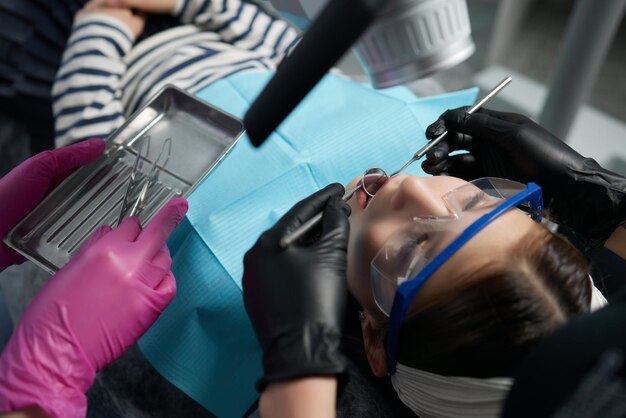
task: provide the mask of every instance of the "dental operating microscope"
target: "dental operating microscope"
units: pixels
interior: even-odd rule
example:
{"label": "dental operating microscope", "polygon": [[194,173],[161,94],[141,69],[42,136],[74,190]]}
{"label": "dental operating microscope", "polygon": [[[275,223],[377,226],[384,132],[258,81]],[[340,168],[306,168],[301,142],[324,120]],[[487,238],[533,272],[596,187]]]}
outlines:
{"label": "dental operating microscope", "polygon": [[305,31],[299,43],[280,65],[275,74],[251,106],[244,118],[244,124],[253,145],[259,147],[326,74],[354,44],[356,55],[375,89],[390,87],[428,76],[434,72],[454,66],[469,57],[474,51],[466,0],[271,0],[272,5],[284,18]]}

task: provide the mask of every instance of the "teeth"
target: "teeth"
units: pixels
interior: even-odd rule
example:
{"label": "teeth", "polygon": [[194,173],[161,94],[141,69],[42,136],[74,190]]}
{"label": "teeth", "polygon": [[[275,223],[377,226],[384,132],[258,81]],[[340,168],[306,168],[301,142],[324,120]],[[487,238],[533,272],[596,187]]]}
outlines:
{"label": "teeth", "polygon": [[366,208],[368,204],[369,196],[362,190],[358,190],[357,193],[357,200],[358,204],[362,209]]}
{"label": "teeth", "polygon": [[359,207],[363,209],[365,206],[365,201],[362,195],[362,191],[360,190],[359,189],[356,193],[356,201]]}
{"label": "teeth", "polygon": [[365,206],[366,207],[368,206],[370,201],[371,201],[372,197],[366,194],[364,195],[366,195]]}

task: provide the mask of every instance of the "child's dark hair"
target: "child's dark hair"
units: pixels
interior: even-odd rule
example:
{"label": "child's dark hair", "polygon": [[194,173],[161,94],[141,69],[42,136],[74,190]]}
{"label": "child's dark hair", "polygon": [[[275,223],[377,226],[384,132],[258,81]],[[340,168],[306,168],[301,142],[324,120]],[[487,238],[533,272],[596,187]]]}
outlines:
{"label": "child's dark hair", "polygon": [[483,276],[460,289],[456,289],[429,303],[422,309],[416,307],[415,313],[403,324],[399,337],[398,361],[404,365],[439,374],[454,376],[485,377],[512,376],[521,360],[543,337],[547,336],[573,316],[589,310],[591,295],[591,285],[588,274],[589,268],[587,261],[568,241],[542,227],[524,236],[510,253],[510,257],[505,260],[499,260],[474,273]]}

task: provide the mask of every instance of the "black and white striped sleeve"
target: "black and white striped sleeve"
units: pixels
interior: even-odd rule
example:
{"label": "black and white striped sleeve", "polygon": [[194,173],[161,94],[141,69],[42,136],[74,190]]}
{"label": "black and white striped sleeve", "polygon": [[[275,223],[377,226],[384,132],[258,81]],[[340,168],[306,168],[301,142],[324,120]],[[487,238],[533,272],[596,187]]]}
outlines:
{"label": "black and white striped sleeve", "polygon": [[298,32],[284,20],[275,18],[269,15],[258,6],[253,3],[240,0],[177,0],[175,15],[179,17],[183,23],[190,23],[210,31],[218,33],[223,41],[246,50],[265,51],[269,55],[279,58],[287,54],[292,47],[296,44],[299,38]]}
{"label": "black and white striped sleeve", "polygon": [[132,47],[135,39],[132,33],[121,21],[103,14],[87,14],[76,19],[64,53],[62,62],[53,86],[52,94],[55,123],[55,143],[57,147],[93,137],[106,137],[124,122],[124,111],[121,101],[122,94],[120,80],[127,68],[123,58]]}

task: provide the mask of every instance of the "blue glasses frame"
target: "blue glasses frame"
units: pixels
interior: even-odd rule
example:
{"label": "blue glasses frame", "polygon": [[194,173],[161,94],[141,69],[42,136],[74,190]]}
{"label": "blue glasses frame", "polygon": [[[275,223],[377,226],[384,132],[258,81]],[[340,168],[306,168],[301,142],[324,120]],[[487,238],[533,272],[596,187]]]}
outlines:
{"label": "blue glasses frame", "polygon": [[403,283],[397,288],[394,298],[390,315],[387,337],[387,353],[388,371],[391,376],[396,370],[398,338],[399,332],[406,313],[411,305],[414,298],[420,289],[436,270],[440,267],[468,241],[488,225],[508,210],[525,202],[529,202],[531,218],[538,222],[542,220],[543,201],[541,188],[533,182],[527,184],[526,189],[519,192],[506,200],[490,212],[482,216],[469,226],[447,247],[440,253],[413,278]]}

